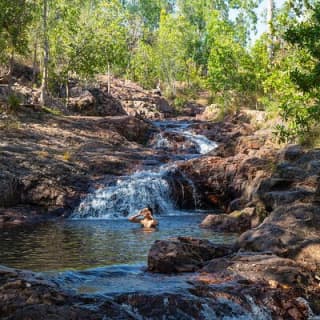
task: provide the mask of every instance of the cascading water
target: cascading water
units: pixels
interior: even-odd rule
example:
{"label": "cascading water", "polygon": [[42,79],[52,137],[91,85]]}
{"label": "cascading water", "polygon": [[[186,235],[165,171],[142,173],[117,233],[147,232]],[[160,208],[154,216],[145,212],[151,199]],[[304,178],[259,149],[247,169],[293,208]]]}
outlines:
{"label": "cascading water", "polygon": [[158,172],[148,171],[141,171],[117,181],[115,185],[98,190],[94,193],[89,195],[80,205],[78,209],[72,216],[74,218],[104,218],[106,219],[118,217],[125,217],[138,211],[147,206],[151,206],[155,212],[167,214],[174,211],[174,205],[170,197],[170,186],[168,182],[165,178],[168,170],[159,170]]}
{"label": "cascading water", "polygon": [[181,134],[192,141],[197,146],[197,150],[200,154],[204,154],[208,153],[213,150],[217,147],[217,144],[206,137],[202,135],[198,135],[194,134],[193,133],[188,131],[185,131]]}
{"label": "cascading water", "polygon": [[160,133],[156,136],[156,137],[155,141],[156,139],[155,148],[158,149],[165,149],[170,147],[170,143],[168,139],[165,137],[164,137],[162,133]]}
{"label": "cascading water", "polygon": [[[137,212],[143,208],[148,206],[152,207],[157,214],[169,215],[173,215],[177,214],[176,201],[171,197],[172,191],[172,183],[169,182],[168,178],[176,169],[174,162],[169,165],[163,165],[157,171],[153,170],[147,170],[139,171],[130,176],[124,177],[119,180],[113,185],[102,188],[87,196],[81,203],[77,210],[72,214],[71,218],[76,219],[109,219],[121,217],[126,217]],[[190,141],[195,145],[198,155],[208,153],[216,147],[217,144],[203,136],[194,134],[186,129],[189,125],[184,123],[180,124],[175,123],[163,131],[182,136]],[[154,144],[154,148],[159,149],[167,149],[170,145],[170,141],[160,133],[156,138]],[[184,177],[191,189],[195,208],[197,207],[198,199],[195,187],[191,181]],[[187,153],[184,159],[188,159]]]}

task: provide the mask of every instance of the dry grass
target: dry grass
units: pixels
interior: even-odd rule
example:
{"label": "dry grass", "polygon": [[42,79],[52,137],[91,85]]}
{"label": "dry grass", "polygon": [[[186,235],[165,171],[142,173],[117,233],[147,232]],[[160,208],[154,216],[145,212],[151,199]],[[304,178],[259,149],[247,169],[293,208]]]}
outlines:
{"label": "dry grass", "polygon": [[63,160],[66,161],[70,161],[72,157],[72,153],[69,151],[65,151],[63,154]]}

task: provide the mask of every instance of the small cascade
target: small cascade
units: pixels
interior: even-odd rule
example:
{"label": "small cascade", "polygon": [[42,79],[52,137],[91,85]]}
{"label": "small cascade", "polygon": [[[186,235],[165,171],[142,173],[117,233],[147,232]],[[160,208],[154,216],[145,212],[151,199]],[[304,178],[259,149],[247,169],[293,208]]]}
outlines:
{"label": "small cascade", "polygon": [[192,134],[194,133],[187,131],[185,131],[181,134],[186,137],[196,144],[197,148],[197,150],[200,154],[204,154],[208,153],[213,150],[217,147],[217,144],[206,137],[202,135]]}
{"label": "small cascade", "polygon": [[117,181],[115,185],[100,189],[93,193],[89,194],[72,216],[72,218],[101,218],[106,219],[124,217],[135,213],[147,206],[151,206],[156,213],[168,215],[174,211],[174,204],[171,198],[171,188],[166,178],[167,170],[160,170],[159,172],[147,171],[141,171]]}
{"label": "small cascade", "polygon": [[197,191],[197,189],[193,181],[189,178],[182,172],[180,171],[181,174],[191,188],[192,192],[192,196],[194,207],[197,210],[199,206],[201,201],[199,195]]}
{"label": "small cascade", "polygon": [[166,149],[170,147],[170,143],[168,139],[165,137],[164,137],[162,132],[160,132],[155,138],[155,143],[154,147],[157,149]]}

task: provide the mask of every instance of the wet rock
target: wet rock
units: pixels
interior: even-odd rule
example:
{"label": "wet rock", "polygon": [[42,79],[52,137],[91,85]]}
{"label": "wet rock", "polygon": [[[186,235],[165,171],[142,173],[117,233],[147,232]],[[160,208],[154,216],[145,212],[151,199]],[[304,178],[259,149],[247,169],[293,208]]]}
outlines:
{"label": "wet rock", "polygon": [[128,116],[123,116],[121,117],[112,117],[107,120],[106,123],[111,124],[117,131],[121,136],[125,137],[128,141],[132,141],[144,144],[147,142],[153,129],[152,125],[140,119],[134,117]]}
{"label": "wet rock", "polygon": [[179,237],[167,240],[157,240],[152,246],[148,254],[148,270],[154,272],[166,273],[185,272],[192,272],[202,267],[203,265],[214,257],[222,257],[232,252],[232,248],[229,246],[219,245],[215,245],[208,240],[204,240],[192,238]]}
{"label": "wet rock", "polygon": [[0,169],[3,169],[0,173],[0,203],[4,206],[8,206],[16,203],[20,201],[21,199],[21,195],[22,185],[18,178],[12,173],[8,172],[4,167],[0,165]]}
{"label": "wet rock", "polygon": [[44,279],[41,275],[28,271],[13,269],[0,266],[0,318],[7,320],[28,320],[32,319],[43,320],[101,320],[105,319],[130,320],[136,319],[135,312],[130,312],[127,307],[116,302],[114,299],[92,295],[76,295],[62,289],[55,283],[49,280]]}
{"label": "wet rock", "polygon": [[131,311],[144,318],[161,319],[162,316],[184,319],[222,319],[226,317],[253,319],[308,319],[312,314],[306,297],[311,298],[311,305],[314,306],[317,302],[318,283],[313,273],[303,267],[292,260],[279,257],[270,253],[264,253],[256,254],[248,252],[244,252],[213,259],[209,262],[193,277],[189,280],[190,288],[176,293],[145,294],[141,293],[120,295],[116,299],[117,303],[124,304],[129,307]]}
{"label": "wet rock", "polygon": [[[305,298],[313,296],[313,303],[317,302],[316,294],[318,286],[314,274],[307,269],[290,259],[284,259],[270,253],[264,253],[256,254],[248,252],[236,253],[233,257],[214,259],[201,270],[197,280],[203,285],[202,291],[205,296],[210,292],[210,296],[214,298],[218,296],[235,301],[243,306],[248,304],[250,300],[254,303],[256,307],[261,308],[270,316],[266,318],[289,319],[308,319],[310,315],[309,306]],[[199,285],[198,290],[202,287]]]}
{"label": "wet rock", "polygon": [[286,147],[285,147],[281,154],[280,159],[284,161],[294,161],[303,156],[304,152],[303,148],[301,146],[297,145],[290,145]]}
{"label": "wet rock", "polygon": [[185,176],[184,176],[182,172],[178,170],[173,170],[168,172],[165,178],[168,182],[170,186],[171,194],[172,199],[174,200],[178,208],[185,209],[194,209],[200,206],[202,199],[192,182]]}
{"label": "wet rock", "polygon": [[194,102],[187,102],[183,107],[183,114],[184,116],[195,117],[198,115],[202,114],[205,111],[206,107],[198,103]]}

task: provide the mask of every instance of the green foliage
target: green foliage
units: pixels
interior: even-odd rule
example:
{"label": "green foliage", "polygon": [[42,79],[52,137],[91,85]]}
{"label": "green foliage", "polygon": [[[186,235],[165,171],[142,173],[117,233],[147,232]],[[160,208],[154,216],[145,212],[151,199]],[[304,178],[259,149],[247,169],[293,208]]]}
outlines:
{"label": "green foliage", "polygon": [[[320,4],[316,1],[287,1],[282,8],[276,11],[272,23],[274,35],[274,56],[272,62],[267,52],[268,36],[263,34],[250,49],[248,45],[249,31],[254,29],[257,19],[255,10],[260,0],[225,0],[221,1],[197,0],[184,1],[176,0],[56,0],[50,1],[48,19],[49,63],[49,78],[52,89],[67,84],[69,77],[87,80],[110,69],[113,74],[129,77],[150,89],[160,84],[163,92],[174,99],[175,106],[181,110],[188,99],[195,99],[200,91],[210,90],[216,104],[219,108],[221,117],[230,112],[236,112],[240,106],[263,108],[270,113],[282,115],[282,122],[276,127],[280,140],[287,141],[303,137],[308,140],[320,119]],[[42,8],[43,1],[24,0],[0,1],[0,48],[2,52],[0,63],[13,64],[13,55],[22,55],[40,65],[44,64],[39,54],[44,44]],[[9,97],[13,107],[19,103]]]}
{"label": "green foliage", "polygon": [[15,94],[13,93],[9,95],[7,99],[7,103],[9,108],[9,110],[14,111],[16,111],[19,107],[21,103],[21,98]]}
{"label": "green foliage", "polygon": [[244,93],[252,92],[256,90],[256,77],[252,58],[246,50],[240,43],[236,41],[236,33],[231,23],[222,19],[217,11],[212,13],[209,24],[208,33],[208,42],[211,48],[208,60],[208,83],[212,91],[218,96],[222,97],[223,103],[219,103],[219,105],[223,105],[222,110],[225,110],[230,103],[229,102],[235,93],[240,95]]}
{"label": "green foliage", "polygon": [[[271,110],[278,109],[283,120],[283,124],[278,124],[276,128],[279,140],[283,142],[296,140],[299,137],[312,136],[312,131],[320,119],[320,105],[319,101],[320,95],[319,85],[320,75],[320,56],[319,52],[320,46],[319,38],[320,34],[320,4],[306,11],[303,20],[294,15],[289,16],[289,12],[287,8],[287,14],[281,13],[278,20],[279,30],[283,32],[281,46],[278,47],[273,65],[269,70],[265,67],[261,66],[261,70],[267,70],[261,78],[265,94],[264,101]],[[281,23],[285,23],[286,27],[282,26]]]}
{"label": "green foliage", "polygon": [[155,88],[159,80],[159,76],[158,59],[156,49],[152,46],[148,44],[143,41],[139,41],[137,47],[135,48],[133,56],[131,60],[129,75],[134,80],[140,83],[144,87],[149,89],[151,88]]}
{"label": "green foliage", "polygon": [[22,54],[26,54],[28,47],[28,35],[29,27],[33,17],[32,17],[34,6],[32,2],[27,0],[0,0],[0,48],[2,52],[1,59],[8,59],[8,56],[14,53]]}
{"label": "green foliage", "polygon": [[[93,11],[89,3],[83,6],[81,0],[60,0],[51,10],[50,45],[52,57],[51,62],[51,69],[63,79],[67,78],[69,74],[75,74],[82,78],[90,78],[97,74],[106,72],[108,63],[111,67],[118,68],[124,68],[127,63],[127,50],[125,20],[125,15],[121,11],[121,7],[118,1],[98,1]],[[57,21],[56,16],[63,17]]]}

